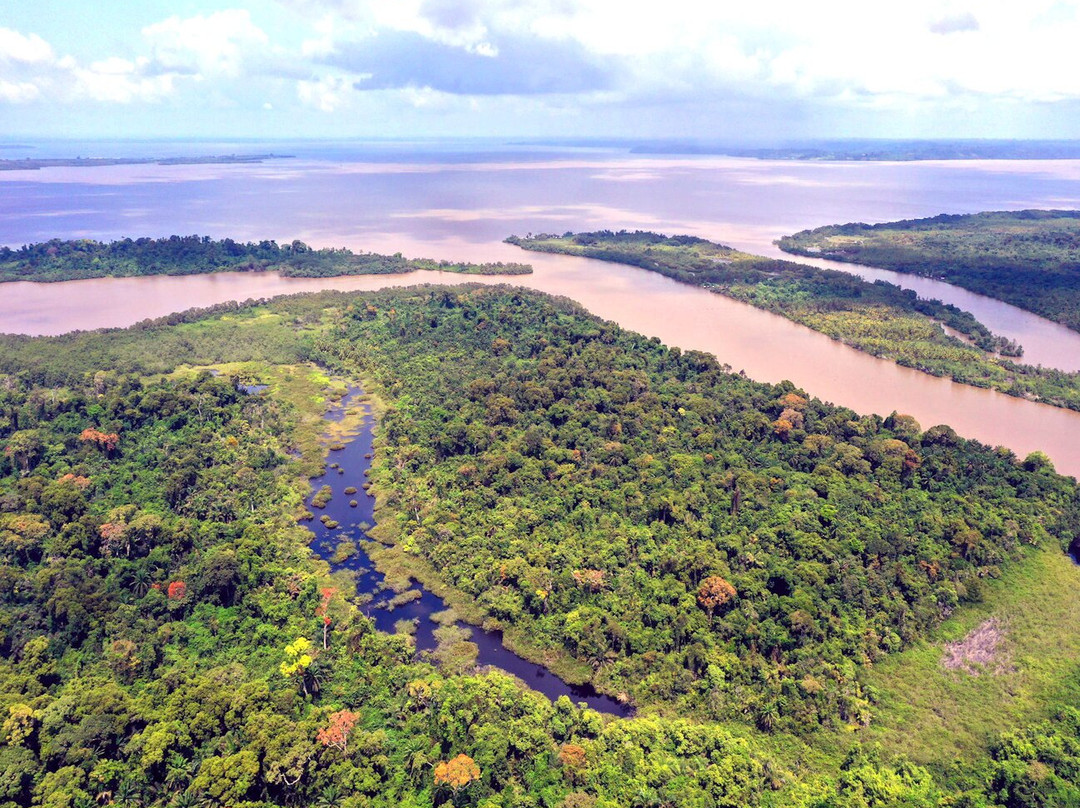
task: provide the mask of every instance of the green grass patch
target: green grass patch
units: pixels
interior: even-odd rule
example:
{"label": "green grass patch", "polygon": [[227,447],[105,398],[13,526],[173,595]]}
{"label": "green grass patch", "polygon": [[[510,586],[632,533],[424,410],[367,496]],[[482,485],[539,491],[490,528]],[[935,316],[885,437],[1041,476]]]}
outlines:
{"label": "green grass patch", "polygon": [[[928,767],[955,760],[970,761],[986,754],[986,747],[1000,732],[1025,726],[1051,714],[1058,705],[1080,703],[1080,569],[1062,552],[1050,549],[1034,552],[987,587],[985,602],[961,610],[929,639],[876,665],[867,678],[880,700],[871,726],[861,734],[868,740],[880,742],[888,754],[902,754]],[[942,667],[943,643],[959,640],[990,617],[999,619],[1003,627],[1002,654],[1007,672],[972,675]]]}

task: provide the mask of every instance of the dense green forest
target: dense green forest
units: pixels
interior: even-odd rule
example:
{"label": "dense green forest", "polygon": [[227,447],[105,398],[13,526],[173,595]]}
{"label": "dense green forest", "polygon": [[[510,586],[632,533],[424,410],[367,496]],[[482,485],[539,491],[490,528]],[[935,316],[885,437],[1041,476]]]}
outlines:
{"label": "dense green forest", "polygon": [[[999,575],[1070,542],[1080,531],[1078,488],[1037,453],[1023,460],[896,414],[882,420],[812,400],[788,384],[764,385],[731,373],[707,355],[671,349],[590,316],[570,302],[514,289],[459,287],[300,296],[254,307],[222,306],[128,329],[39,339],[0,337],[0,790],[0,804],[175,806],[642,806],[1050,806],[1077,800],[1078,717],[1047,703],[1026,723],[968,749],[961,767],[921,768],[860,741],[881,712],[865,674],[992,590]],[[386,563],[450,587],[463,609],[504,628],[509,642],[560,672],[575,672],[636,702],[639,717],[622,720],[546,699],[496,670],[455,674],[414,653],[411,636],[380,634],[306,547],[301,498],[326,452],[312,438],[323,409],[357,378],[381,403],[372,477]],[[268,383],[267,395],[245,396],[238,381]],[[191,367],[221,367],[221,378]]]}
{"label": "dense green forest", "polygon": [[633,265],[712,290],[778,314],[866,352],[933,375],[1071,409],[1080,409],[1080,375],[1022,364],[1009,358],[1022,355],[1022,346],[993,334],[969,313],[939,301],[919,299],[914,292],[880,281],[868,282],[847,273],[747,254],[697,237],[671,236],[642,231],[602,231],[594,233],[509,237],[508,242],[529,250],[569,254]]}
{"label": "dense green forest", "polygon": [[89,278],[199,274],[223,271],[275,271],[286,277],[326,277],[348,275],[402,273],[420,270],[432,270],[472,274],[526,274],[532,271],[530,265],[495,263],[478,264],[403,258],[401,254],[354,253],[347,249],[314,249],[298,240],[284,246],[270,240],[243,243],[229,239],[215,240],[205,236],[173,236],[161,239],[129,238],[106,243],[92,240],[52,240],[15,249],[0,246],[0,282],[13,281],[55,282]]}
{"label": "dense green forest", "polygon": [[939,279],[1011,303],[1080,331],[1080,210],[1026,210],[1014,212],[987,212],[970,215],[948,215],[870,225],[855,223],[806,230],[778,240],[780,248],[791,253],[862,264]]}

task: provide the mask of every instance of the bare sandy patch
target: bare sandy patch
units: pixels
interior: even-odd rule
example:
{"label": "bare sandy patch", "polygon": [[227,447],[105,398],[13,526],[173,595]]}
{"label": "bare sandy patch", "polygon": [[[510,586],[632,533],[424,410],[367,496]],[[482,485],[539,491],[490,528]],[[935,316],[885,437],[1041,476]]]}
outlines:
{"label": "bare sandy patch", "polygon": [[959,670],[974,676],[984,673],[1001,674],[1012,670],[1005,645],[1005,631],[1002,622],[997,618],[989,618],[974,628],[961,640],[945,644],[944,651],[941,661],[942,666],[949,670]]}

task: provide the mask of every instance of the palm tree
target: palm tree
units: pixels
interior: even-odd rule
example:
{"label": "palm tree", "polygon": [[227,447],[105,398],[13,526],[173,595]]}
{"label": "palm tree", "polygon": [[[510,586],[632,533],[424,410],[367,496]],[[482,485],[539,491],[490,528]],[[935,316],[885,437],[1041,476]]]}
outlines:
{"label": "palm tree", "polygon": [[170,804],[170,808],[196,808],[198,801],[193,795],[186,791],[184,791],[177,794],[171,802]]}
{"label": "palm tree", "polygon": [[112,803],[120,808],[138,808],[142,803],[140,791],[139,787],[130,779],[124,779],[120,784],[115,791],[113,795]]}
{"label": "palm tree", "polygon": [[336,808],[340,805],[342,797],[342,791],[335,785],[330,785],[322,790],[314,804],[316,808]]}
{"label": "palm tree", "polygon": [[166,763],[165,785],[173,788],[184,787],[190,782],[192,776],[194,764],[183,756],[176,752],[171,752]]}
{"label": "palm tree", "polygon": [[132,591],[139,597],[143,597],[149,589],[152,583],[152,578],[148,568],[141,566],[135,570],[132,579]]}

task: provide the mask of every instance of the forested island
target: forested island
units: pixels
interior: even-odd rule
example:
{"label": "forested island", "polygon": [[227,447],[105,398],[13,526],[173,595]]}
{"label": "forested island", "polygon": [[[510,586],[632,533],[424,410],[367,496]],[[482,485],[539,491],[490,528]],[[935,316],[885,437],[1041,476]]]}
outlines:
{"label": "forested island", "polygon": [[37,170],[60,167],[76,167],[81,168],[126,165],[191,165],[214,164],[244,164],[261,163],[269,160],[290,159],[293,155],[280,155],[269,153],[246,155],[217,155],[159,158],[116,157],[106,158],[30,158],[0,159],[0,171]]}
{"label": "forested island", "polygon": [[532,273],[531,265],[515,263],[468,263],[405,258],[400,254],[355,253],[347,249],[315,249],[298,240],[280,246],[276,241],[244,242],[193,235],[156,238],[125,239],[103,242],[92,240],[53,240],[23,246],[19,248],[0,247],[0,282],[22,281],[53,282],[105,277],[129,277],[153,275],[187,275],[229,271],[276,272],[286,277],[328,277],[348,275],[393,274],[424,270],[490,275],[516,275]]}
{"label": "forested island", "polygon": [[976,292],[1002,300],[1080,331],[1080,210],[1026,210],[1011,212],[989,212],[967,215],[941,215],[929,218],[874,224],[851,223],[806,230],[780,239],[777,243],[785,252],[862,264],[939,279]]}
{"label": "forested island", "polygon": [[772,146],[747,146],[698,140],[636,142],[631,147],[631,152],[638,154],[679,154],[720,155],[768,160],[828,161],[905,161],[946,160],[1036,160],[1080,158],[1080,140],[928,139],[908,140],[851,138],[782,143]]}
{"label": "forested island", "polygon": [[881,281],[869,282],[847,273],[749,254],[694,236],[670,236],[646,231],[600,231],[589,233],[539,234],[507,238],[507,242],[529,250],[567,254],[628,264],[709,289],[785,317],[866,352],[933,375],[1071,409],[1080,409],[1080,375],[1015,362],[1022,353],[1022,345],[993,334],[969,313],[941,301],[919,299],[915,292]]}
{"label": "forested island", "polygon": [[[49,338],[0,337],[0,797],[12,806],[436,806],[611,808],[658,806],[778,806],[850,808],[1067,805],[1080,799],[1080,633],[1062,629],[1080,610],[1076,570],[1062,551],[1080,534],[1080,492],[1038,452],[1022,459],[895,413],[884,419],[825,404],[791,386],[754,383],[698,352],[681,352],[589,315],[569,301],[506,287],[458,286],[353,294],[325,293],[181,314],[133,328]],[[499,671],[459,669],[415,648],[407,625],[393,635],[376,631],[347,575],[334,575],[309,550],[304,500],[327,459],[321,415],[355,381],[362,381],[379,414],[369,482],[378,502],[373,554],[388,573],[438,585],[463,616],[501,629],[517,651],[635,703],[638,716],[622,720],[541,696]]]}

